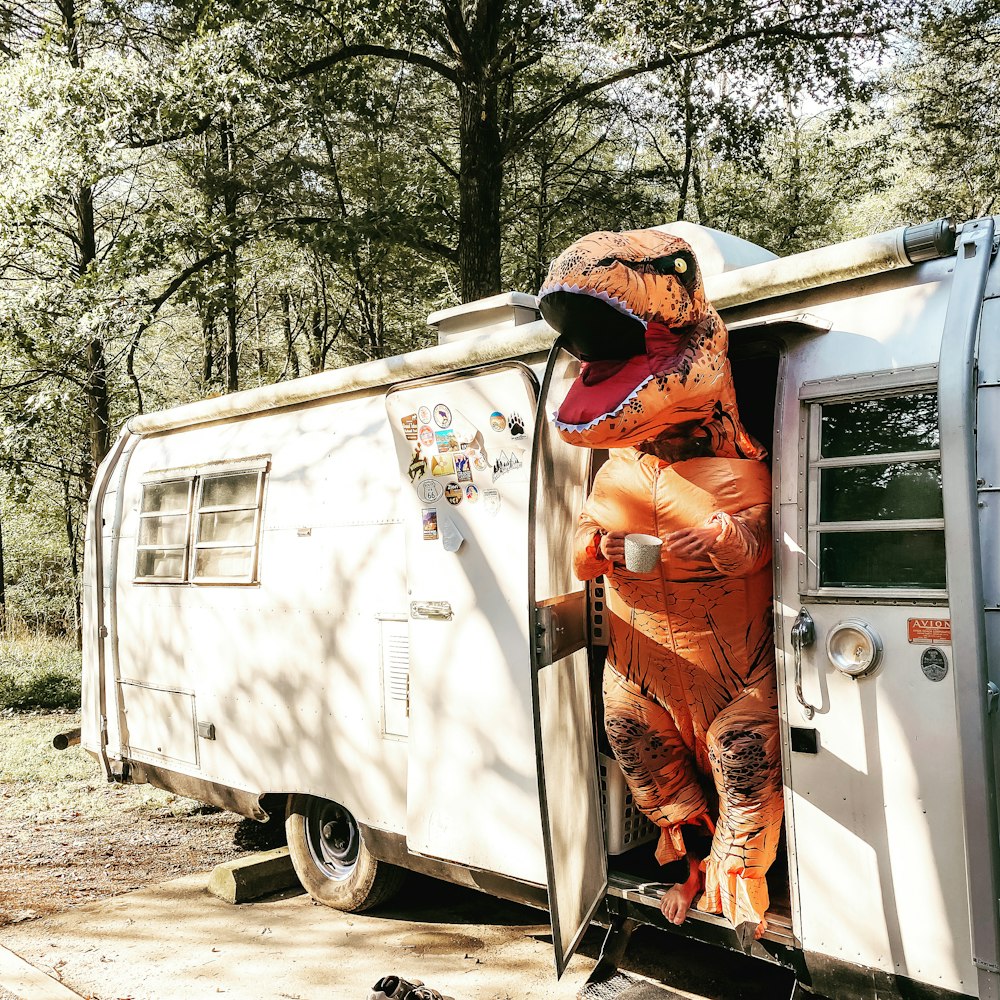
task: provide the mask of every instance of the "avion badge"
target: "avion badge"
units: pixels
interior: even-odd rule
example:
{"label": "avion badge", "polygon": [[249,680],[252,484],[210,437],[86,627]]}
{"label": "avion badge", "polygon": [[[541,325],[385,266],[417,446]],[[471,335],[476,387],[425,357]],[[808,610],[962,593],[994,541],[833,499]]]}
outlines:
{"label": "avion badge", "polygon": [[907,635],[909,643],[926,644],[951,643],[951,624],[950,619],[922,618],[910,618],[907,622]]}

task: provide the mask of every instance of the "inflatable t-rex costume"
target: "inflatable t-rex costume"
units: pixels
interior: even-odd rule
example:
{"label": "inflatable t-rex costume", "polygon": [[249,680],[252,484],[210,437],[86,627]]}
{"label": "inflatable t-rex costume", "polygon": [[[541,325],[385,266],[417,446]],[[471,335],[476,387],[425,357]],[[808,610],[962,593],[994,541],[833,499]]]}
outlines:
{"label": "inflatable t-rex costume", "polygon": [[[564,440],[584,447],[614,449],[599,471],[579,522],[573,558],[580,579],[609,576],[610,647],[604,676],[605,730],[638,807],[662,828],[655,856],[662,865],[688,855],[680,829],[698,825],[713,835],[711,853],[701,863],[705,888],[697,908],[726,915],[735,927],[749,921],[762,934],[769,896],[764,876],[774,859],[781,828],[782,795],[772,628],[770,481],[763,450],[740,425],[727,355],[728,333],[716,311],[707,303],[695,257],[686,241],[654,230],[594,233],[577,241],[554,261],[539,294],[541,312],[585,363],[554,419]],[[646,533],[665,539],[658,572],[639,575],[608,559],[601,543],[618,532]]]}

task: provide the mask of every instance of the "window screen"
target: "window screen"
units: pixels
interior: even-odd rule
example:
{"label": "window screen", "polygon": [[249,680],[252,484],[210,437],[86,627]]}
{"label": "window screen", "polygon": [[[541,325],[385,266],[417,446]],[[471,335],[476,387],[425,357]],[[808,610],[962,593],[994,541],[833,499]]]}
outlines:
{"label": "window screen", "polygon": [[910,591],[941,591],[945,590],[944,525],[936,391],[930,388],[887,396],[812,404],[810,419],[810,472],[809,533],[811,590],[844,589]]}

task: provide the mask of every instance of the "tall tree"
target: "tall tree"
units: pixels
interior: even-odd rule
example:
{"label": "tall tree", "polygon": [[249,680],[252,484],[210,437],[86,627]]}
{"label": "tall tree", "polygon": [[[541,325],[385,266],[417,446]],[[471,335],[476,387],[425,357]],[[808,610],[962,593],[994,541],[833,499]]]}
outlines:
{"label": "tall tree", "polygon": [[970,219],[996,211],[1000,160],[996,136],[1000,130],[1000,10],[994,0],[937,0],[921,19],[920,29],[886,76],[882,108],[878,117],[887,125],[879,141],[892,150],[893,197],[899,212],[919,220],[950,214]]}
{"label": "tall tree", "polygon": [[[330,0],[315,7],[308,25],[294,29],[289,38],[310,38],[313,43],[284,50],[269,66],[285,80],[304,79],[346,62],[371,58],[398,61],[439,78],[452,88],[456,110],[454,170],[458,185],[459,205],[456,239],[461,297],[467,301],[501,290],[501,198],[507,161],[560,110],[618,83],[662,69],[680,73],[689,61],[722,52],[764,77],[768,68],[791,84],[809,79],[817,91],[849,90],[852,84],[852,49],[876,39],[911,15],[909,0],[858,0],[844,5],[813,0],[789,7],[759,0],[745,0],[715,7],[683,1],[655,7],[632,0],[596,6],[546,4],[538,0],[407,0],[388,6]],[[528,87],[548,61],[568,51],[577,53],[575,73],[551,75],[545,87]],[[302,25],[301,5],[275,0],[284,24]],[[616,64],[593,45],[594,39],[616,43],[627,64]]]}

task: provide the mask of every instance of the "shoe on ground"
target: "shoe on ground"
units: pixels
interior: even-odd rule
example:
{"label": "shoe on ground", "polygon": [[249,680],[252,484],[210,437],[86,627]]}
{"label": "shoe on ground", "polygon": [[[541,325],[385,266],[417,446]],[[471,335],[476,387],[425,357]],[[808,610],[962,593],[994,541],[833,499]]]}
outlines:
{"label": "shoe on ground", "polygon": [[439,991],[426,986],[420,981],[408,981],[396,976],[392,975],[384,977],[377,982],[369,993],[368,1000],[453,1000],[453,998],[442,995]]}
{"label": "shoe on ground", "polygon": [[368,994],[368,1000],[409,1000],[413,995],[414,990],[423,985],[421,981],[410,982],[394,975],[381,977]]}

